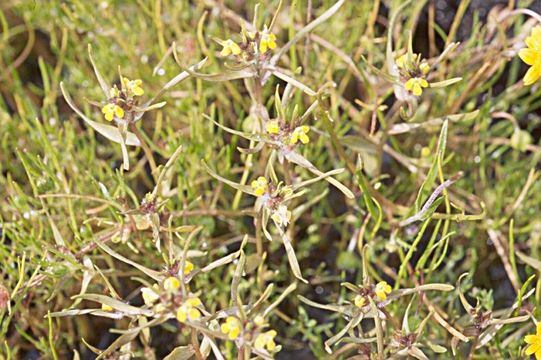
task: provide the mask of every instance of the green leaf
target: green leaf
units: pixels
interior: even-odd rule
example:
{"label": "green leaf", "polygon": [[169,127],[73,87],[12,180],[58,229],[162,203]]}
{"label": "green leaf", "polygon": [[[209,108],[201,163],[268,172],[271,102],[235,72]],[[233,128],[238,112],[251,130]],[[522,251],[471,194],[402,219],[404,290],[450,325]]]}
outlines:
{"label": "green leaf", "polygon": [[431,190],[434,184],[438,171],[438,164],[443,163],[445,153],[448,130],[448,122],[449,121],[445,120],[442,127],[439,138],[437,147],[436,156],[435,156],[431,167],[428,173],[426,178],[420,188],[415,203],[415,208],[414,212],[417,213],[421,209],[422,205],[431,193]]}

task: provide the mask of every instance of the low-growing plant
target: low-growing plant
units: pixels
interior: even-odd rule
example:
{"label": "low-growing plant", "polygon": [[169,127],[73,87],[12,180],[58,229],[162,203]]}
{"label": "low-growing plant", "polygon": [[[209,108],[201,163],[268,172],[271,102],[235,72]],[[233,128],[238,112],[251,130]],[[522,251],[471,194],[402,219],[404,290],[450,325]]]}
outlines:
{"label": "low-growing plant", "polygon": [[541,204],[539,175],[541,120],[541,17],[539,4],[529,0],[472,1],[412,0],[295,0],[105,1],[9,0],[0,4],[0,129],[0,262],[0,359],[246,359],[259,358],[400,359],[497,359],[541,358],[540,276]]}

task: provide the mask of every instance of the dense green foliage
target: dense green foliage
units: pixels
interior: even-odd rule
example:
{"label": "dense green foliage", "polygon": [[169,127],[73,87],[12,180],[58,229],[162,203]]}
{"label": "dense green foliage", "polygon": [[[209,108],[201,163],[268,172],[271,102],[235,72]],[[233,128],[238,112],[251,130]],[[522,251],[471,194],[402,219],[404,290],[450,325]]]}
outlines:
{"label": "dense green foliage", "polygon": [[[512,359],[525,357],[524,335],[535,334],[540,302],[541,184],[538,169],[541,158],[541,91],[538,82],[526,87],[522,79],[528,68],[517,55],[541,16],[527,9],[533,1],[510,0],[498,6],[477,8],[476,1],[462,0],[454,11],[440,8],[442,1],[362,0],[141,0],[127,1],[105,0],[6,0],[0,6],[0,359],[71,358],[146,359],[229,358],[351,358],[362,359],[413,358]],[[447,25],[436,22],[443,10],[451,21]]]}

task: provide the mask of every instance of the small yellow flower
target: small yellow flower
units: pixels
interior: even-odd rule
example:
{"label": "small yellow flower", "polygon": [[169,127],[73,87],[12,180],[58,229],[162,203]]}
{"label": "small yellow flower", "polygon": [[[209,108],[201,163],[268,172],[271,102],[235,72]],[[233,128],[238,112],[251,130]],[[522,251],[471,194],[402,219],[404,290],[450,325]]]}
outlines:
{"label": "small yellow flower", "polygon": [[271,218],[275,221],[278,226],[286,226],[290,222],[292,213],[286,208],[288,207],[284,205],[280,205],[276,211],[271,215]]}
{"label": "small yellow flower", "polygon": [[407,54],[404,54],[400,56],[395,60],[396,64],[399,68],[404,69],[406,67],[407,61]]}
{"label": "small yellow flower", "polygon": [[426,61],[422,61],[419,67],[419,68],[424,75],[428,74],[429,70],[430,72],[430,67],[428,63]]}
{"label": "small yellow flower", "polygon": [[251,186],[254,191],[256,196],[261,196],[267,192],[268,188],[268,184],[267,179],[261,176],[256,179],[257,180],[252,181]]}
{"label": "small yellow flower", "polygon": [[416,77],[415,78],[411,78],[406,82],[404,86],[406,90],[410,91],[416,96],[420,96],[422,93],[422,88],[427,88],[429,84],[428,83],[424,78],[420,78]]}
{"label": "small yellow flower", "polygon": [[234,316],[228,316],[225,322],[221,325],[221,329],[222,333],[227,334],[229,339],[230,340],[234,340],[238,338],[242,330],[242,326],[240,320]]}
{"label": "small yellow flower", "polygon": [[266,131],[271,134],[279,134],[280,130],[280,126],[278,121],[277,120],[273,120],[266,123]]}
{"label": "small yellow flower", "polygon": [[274,351],[276,347],[276,343],[274,342],[274,338],[277,334],[278,333],[274,330],[269,330],[269,331],[259,334],[256,338],[254,344],[254,348],[258,350],[265,350],[265,348],[270,352]]}
{"label": "small yellow flower", "polygon": [[143,287],[141,290],[142,296],[144,301],[147,306],[152,306],[159,298],[158,290],[156,285],[155,285],[151,288]]}
{"label": "small yellow flower", "polygon": [[101,307],[102,310],[105,311],[110,312],[114,310],[113,307],[109,306],[111,305],[102,304]]}
{"label": "small yellow flower", "polygon": [[194,267],[193,263],[190,263],[192,262],[186,260],[185,263],[183,273],[184,271],[184,275],[186,275],[193,271]]}
{"label": "small yellow flower", "polygon": [[271,50],[276,48],[276,36],[271,32],[262,32],[261,37],[259,45],[259,49],[261,53],[265,53],[268,49],[272,49]]}
{"label": "small yellow flower", "polygon": [[532,30],[530,35],[525,40],[527,47],[519,51],[519,56],[526,64],[531,66],[524,76],[524,85],[530,85],[537,81],[541,76],[541,26],[535,26]]}
{"label": "small yellow flower", "polygon": [[355,306],[359,308],[361,308],[365,306],[366,305],[366,301],[365,297],[360,295],[356,295],[354,301]]}
{"label": "small yellow flower", "polygon": [[[396,65],[401,69],[405,70],[412,67],[412,66],[413,65],[408,62],[408,53],[405,53],[397,58],[395,61]],[[419,54],[412,54],[411,59],[412,63],[416,63],[416,62],[420,56]]]}
{"label": "small yellow flower", "polygon": [[390,294],[392,290],[391,286],[386,282],[384,281],[380,281],[382,282],[377,283],[375,287],[375,291],[376,295],[379,299],[380,300],[386,300],[388,294]]}
{"label": "small yellow flower", "polygon": [[138,96],[144,95],[144,91],[141,86],[142,84],[142,80],[138,79],[134,80],[130,80],[127,78],[122,78],[122,82],[129,95]]}
{"label": "small yellow flower", "polygon": [[201,313],[196,307],[202,304],[199,298],[195,297],[191,297],[193,298],[189,298],[178,308],[176,317],[179,322],[185,322],[187,319],[191,321],[199,319],[201,317]]}
{"label": "small yellow flower", "polygon": [[305,144],[309,143],[309,138],[307,134],[310,130],[310,126],[302,126],[295,128],[292,133],[290,139],[290,145],[296,145],[300,139],[301,143]]}
{"label": "small yellow flower", "polygon": [[180,287],[180,282],[178,278],[174,277],[168,277],[164,282],[164,289],[169,292],[173,292],[179,289]]}
{"label": "small yellow flower", "polygon": [[528,356],[535,354],[536,359],[539,360],[541,359],[541,322],[538,322],[536,328],[536,334],[534,335],[527,335],[524,337],[524,341],[529,345],[526,349],[525,354]]}
{"label": "small yellow flower", "polygon": [[231,54],[235,55],[239,55],[241,53],[241,49],[233,40],[229,39],[222,43],[223,48],[220,53],[221,56],[228,56]]}
{"label": "small yellow flower", "polygon": [[124,116],[124,110],[119,106],[113,103],[109,103],[104,106],[101,110],[106,120],[111,121],[113,120],[115,116],[118,118],[123,118]]}

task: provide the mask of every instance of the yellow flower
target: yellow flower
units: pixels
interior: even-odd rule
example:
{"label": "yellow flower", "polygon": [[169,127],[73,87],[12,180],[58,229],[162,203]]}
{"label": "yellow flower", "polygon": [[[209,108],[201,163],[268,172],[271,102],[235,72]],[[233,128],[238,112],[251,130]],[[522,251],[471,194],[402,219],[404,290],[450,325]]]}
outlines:
{"label": "yellow flower", "polygon": [[164,282],[164,289],[169,292],[173,292],[179,289],[180,287],[180,282],[178,278],[174,277],[168,277]]}
{"label": "yellow flower", "polygon": [[238,55],[241,53],[241,49],[235,42],[230,39],[229,39],[222,43],[223,48],[220,53],[221,56],[228,56],[231,54]]}
{"label": "yellow flower", "polygon": [[271,215],[271,218],[275,221],[278,226],[288,226],[286,225],[290,222],[291,216],[291,211],[289,211],[285,205],[280,205],[276,211]]}
{"label": "yellow flower", "polygon": [[252,181],[251,186],[254,191],[256,196],[261,196],[267,192],[268,188],[268,184],[267,179],[261,176],[256,179],[257,180]]}
{"label": "yellow flower", "polygon": [[529,345],[526,349],[525,354],[528,356],[535,354],[536,359],[539,360],[541,359],[541,322],[538,322],[536,328],[536,334],[534,335],[527,335],[524,337],[524,341]]}
{"label": "yellow flower", "polygon": [[104,115],[105,119],[109,121],[112,121],[115,116],[118,118],[123,118],[124,116],[124,110],[119,106],[113,103],[109,103],[104,106],[101,110]]}
{"label": "yellow flower", "polygon": [[388,294],[390,294],[392,290],[391,286],[386,282],[384,281],[380,281],[382,282],[377,283],[375,287],[375,292],[377,297],[381,300],[386,300]]}
{"label": "yellow flower", "polygon": [[426,88],[429,84],[424,78],[420,78],[416,77],[415,78],[411,78],[406,82],[404,86],[406,90],[410,91],[416,96],[420,96],[422,93],[422,88]]}
{"label": "yellow flower", "polygon": [[428,63],[425,61],[424,61],[420,64],[419,68],[424,75],[425,75],[430,71],[430,67]]}
{"label": "yellow flower", "polygon": [[102,310],[105,311],[109,312],[114,310],[113,307],[109,306],[111,305],[102,304],[101,307]]}
{"label": "yellow flower", "polygon": [[237,318],[233,316],[228,316],[225,322],[221,325],[221,329],[222,333],[227,334],[230,340],[234,340],[238,338],[242,330],[242,326],[240,320]]}
{"label": "yellow flower", "polygon": [[261,39],[259,45],[259,49],[261,53],[265,53],[268,49],[275,49],[276,47],[276,36],[271,32],[263,32],[261,35]]}
{"label": "yellow flower", "polygon": [[527,47],[519,51],[519,57],[527,64],[531,66],[524,76],[524,85],[530,85],[537,81],[541,76],[541,26],[535,26],[532,30],[530,35],[525,40]]}
{"label": "yellow flower", "polygon": [[266,131],[271,134],[279,134],[280,130],[280,126],[278,121],[276,120],[272,120],[274,121],[269,121],[266,125]]}
{"label": "yellow flower", "polygon": [[277,334],[275,330],[269,330],[269,331],[259,334],[256,338],[254,344],[254,348],[258,350],[265,350],[265,348],[269,351],[271,352],[275,350],[276,346],[275,341],[274,343],[274,338]]}
{"label": "yellow flower", "polygon": [[356,307],[361,308],[365,306],[366,305],[366,301],[365,297],[360,295],[356,295],[355,300],[354,298],[354,303]]}
{"label": "yellow flower", "polygon": [[155,285],[151,288],[143,287],[141,290],[142,296],[144,301],[147,306],[152,306],[154,302],[156,302],[159,298],[160,297],[157,291],[158,290],[156,285]]}
{"label": "yellow flower", "polygon": [[144,91],[141,86],[142,84],[142,80],[138,79],[134,80],[130,80],[127,78],[122,78],[122,82],[129,95],[140,96],[144,94]]}
{"label": "yellow flower", "polygon": [[301,126],[296,128],[295,128],[291,135],[290,140],[290,145],[294,145],[298,143],[299,139],[303,144],[305,144],[309,143],[309,137],[306,135],[310,130],[309,126]]}
{"label": "yellow flower", "polygon": [[406,67],[407,59],[407,54],[404,54],[400,56],[395,60],[396,64],[399,68],[404,69]]}
{"label": "yellow flower", "polygon": [[193,271],[194,267],[193,263],[190,263],[192,262],[186,260],[185,263],[183,273],[184,271],[184,275],[186,275]]}
{"label": "yellow flower", "polygon": [[[408,53],[405,53],[397,58],[395,62],[397,66],[401,69],[411,68],[411,64],[408,61]],[[412,54],[411,59],[414,64],[418,59],[421,56],[418,54]]]}
{"label": "yellow flower", "polygon": [[176,317],[179,322],[184,322],[188,319],[191,321],[199,319],[201,315],[200,311],[196,307],[202,304],[199,298],[195,297],[191,297],[193,298],[189,298],[178,308]]}

